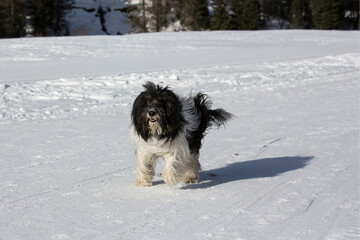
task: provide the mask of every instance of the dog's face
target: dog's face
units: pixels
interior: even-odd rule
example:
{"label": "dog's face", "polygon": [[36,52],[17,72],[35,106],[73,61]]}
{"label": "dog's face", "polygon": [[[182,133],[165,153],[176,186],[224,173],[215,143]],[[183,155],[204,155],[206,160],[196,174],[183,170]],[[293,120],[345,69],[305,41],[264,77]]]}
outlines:
{"label": "dog's face", "polygon": [[132,111],[132,120],[138,134],[146,141],[152,136],[161,139],[165,138],[169,139],[173,139],[177,134],[184,122],[184,120],[181,115],[181,105],[178,96],[166,87],[162,87],[151,82],[147,82],[144,86],[145,90],[135,99]]}

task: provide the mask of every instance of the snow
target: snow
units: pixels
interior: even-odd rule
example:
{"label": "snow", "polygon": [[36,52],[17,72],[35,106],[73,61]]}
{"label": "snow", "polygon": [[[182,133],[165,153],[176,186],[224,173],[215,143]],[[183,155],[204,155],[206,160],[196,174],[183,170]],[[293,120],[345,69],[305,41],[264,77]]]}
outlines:
{"label": "snow", "polygon": [[[266,31],[252,32],[241,31],[237,32],[191,32],[144,34],[119,36],[8,39],[0,41],[0,223],[1,239],[330,239],[359,239],[360,232],[359,215],[359,33],[335,31]],[[215,107],[222,107],[237,116],[225,128],[209,130],[199,157],[202,164],[201,183],[168,187],[160,177],[155,177],[152,188],[134,187],[136,163],[133,144],[128,134],[131,106],[143,83],[148,80],[167,85],[181,95],[199,91],[207,93],[213,101]],[[156,172],[161,171],[164,162],[160,161]]]}

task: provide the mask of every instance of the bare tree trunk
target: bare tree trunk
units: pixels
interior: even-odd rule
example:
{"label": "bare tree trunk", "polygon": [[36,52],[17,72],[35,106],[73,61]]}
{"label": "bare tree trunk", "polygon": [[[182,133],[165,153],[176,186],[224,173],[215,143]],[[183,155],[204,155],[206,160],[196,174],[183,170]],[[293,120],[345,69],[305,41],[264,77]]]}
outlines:
{"label": "bare tree trunk", "polygon": [[145,0],[142,0],[142,19],[143,17],[142,22],[142,24],[143,32],[147,32],[146,25],[146,21],[145,6]]}
{"label": "bare tree trunk", "polygon": [[11,0],[11,22],[14,23],[14,0]]}

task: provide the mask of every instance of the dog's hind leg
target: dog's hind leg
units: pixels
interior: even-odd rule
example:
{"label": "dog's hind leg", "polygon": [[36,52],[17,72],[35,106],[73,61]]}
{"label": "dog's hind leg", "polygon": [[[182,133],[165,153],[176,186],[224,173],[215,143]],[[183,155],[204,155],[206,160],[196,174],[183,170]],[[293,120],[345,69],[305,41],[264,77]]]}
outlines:
{"label": "dog's hind leg", "polygon": [[151,186],[153,177],[155,174],[155,170],[156,160],[157,158],[155,154],[144,153],[144,152],[137,150],[137,176],[136,185],[139,186]]}
{"label": "dog's hind leg", "polygon": [[195,154],[191,154],[190,156],[190,160],[187,165],[186,172],[184,180],[185,183],[197,183],[199,180],[199,173],[201,166],[199,162],[199,154],[197,153]]}

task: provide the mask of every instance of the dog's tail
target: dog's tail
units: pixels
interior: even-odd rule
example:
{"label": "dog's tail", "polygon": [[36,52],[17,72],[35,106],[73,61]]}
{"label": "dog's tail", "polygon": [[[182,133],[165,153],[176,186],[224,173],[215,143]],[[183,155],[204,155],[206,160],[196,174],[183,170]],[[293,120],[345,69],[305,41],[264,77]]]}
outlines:
{"label": "dog's tail", "polygon": [[215,109],[211,109],[212,103],[209,99],[207,95],[200,92],[199,91],[194,98],[194,102],[197,109],[201,112],[201,116],[200,127],[204,131],[209,127],[213,126],[214,125],[218,127],[223,126],[225,126],[226,122],[235,116],[221,108]]}

